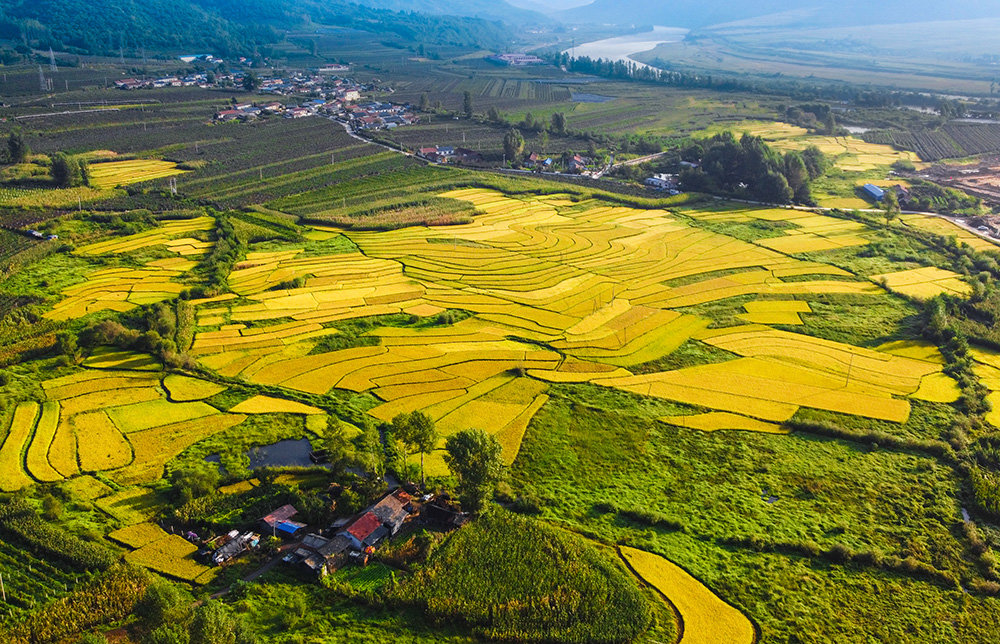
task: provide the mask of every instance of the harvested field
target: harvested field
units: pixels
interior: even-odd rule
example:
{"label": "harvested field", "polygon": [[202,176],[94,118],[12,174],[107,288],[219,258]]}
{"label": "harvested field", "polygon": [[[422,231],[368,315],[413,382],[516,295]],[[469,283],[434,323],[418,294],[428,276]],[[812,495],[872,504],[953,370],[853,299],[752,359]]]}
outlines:
{"label": "harvested field", "polygon": [[161,178],[182,174],[186,171],[178,168],[176,163],[159,160],[152,160],[137,159],[133,160],[104,162],[92,164],[88,167],[91,185],[100,189],[106,189]]}

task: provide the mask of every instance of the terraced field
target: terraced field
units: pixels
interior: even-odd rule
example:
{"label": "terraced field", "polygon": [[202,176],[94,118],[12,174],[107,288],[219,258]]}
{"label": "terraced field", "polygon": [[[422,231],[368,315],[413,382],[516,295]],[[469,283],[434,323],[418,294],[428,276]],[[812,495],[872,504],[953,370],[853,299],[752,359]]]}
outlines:
{"label": "terraced field", "polygon": [[33,481],[58,481],[83,473],[106,472],[113,479],[124,484],[152,481],[161,476],[164,464],[191,444],[242,422],[247,417],[239,413],[224,413],[202,402],[171,402],[165,399],[160,374],[131,371],[99,371],[95,369],[45,381],[41,384],[47,401],[42,403],[26,402],[18,406],[0,453],[3,490],[12,491],[27,486]]}
{"label": "terraced field", "polygon": [[186,171],[178,168],[176,163],[152,159],[134,159],[136,160],[116,161],[97,163],[89,166],[90,183],[95,187],[101,189],[106,189],[182,174]]}
{"label": "terraced field", "polygon": [[[518,198],[479,188],[453,190],[438,197],[468,201],[481,213],[472,224],[378,232],[342,231],[360,252],[321,256],[295,248],[250,252],[229,277],[232,294],[194,302],[200,326],[218,327],[197,333],[191,351],[201,363],[225,376],[322,395],[334,389],[371,393],[383,402],[369,413],[385,421],[402,412],[422,410],[436,420],[443,436],[474,424],[502,437],[507,461],[513,462],[526,424],[546,400],[546,383],[588,383],[670,400],[730,415],[694,421],[705,429],[747,429],[773,432],[803,406],[901,423],[910,416],[908,397],[952,401],[958,392],[939,364],[772,329],[767,324],[794,326],[812,312],[808,298],[833,295],[878,296],[885,293],[876,283],[829,264],[792,256],[867,245],[869,231],[863,224],[814,213],[782,209],[685,208],[675,213],[615,206],[601,201],[574,201],[564,195]],[[425,328],[387,327],[369,331],[370,343],[333,351],[314,349],[348,320],[396,314],[427,318],[458,308],[474,315],[455,324]],[[688,341],[701,342],[739,356],[723,363],[635,375],[634,366],[661,360]],[[746,242],[686,223],[688,217],[705,222],[780,222],[788,224],[783,236]],[[713,318],[679,310],[755,295],[737,318],[747,325],[712,331]],[[964,285],[956,276],[921,271],[921,283],[961,292]],[[445,473],[441,452],[429,458],[429,473]]]}

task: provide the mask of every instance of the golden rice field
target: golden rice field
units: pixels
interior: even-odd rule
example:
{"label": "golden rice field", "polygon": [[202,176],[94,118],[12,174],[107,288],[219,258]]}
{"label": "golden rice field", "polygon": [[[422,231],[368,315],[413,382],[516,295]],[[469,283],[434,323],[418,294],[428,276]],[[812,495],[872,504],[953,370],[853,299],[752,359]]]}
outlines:
{"label": "golden rice field", "polygon": [[255,414],[278,413],[286,413],[308,415],[318,415],[326,413],[319,408],[294,401],[266,396],[258,395],[241,402],[229,410],[232,413]]}
{"label": "golden rice field", "polygon": [[758,637],[753,624],[744,614],[721,599],[700,582],[677,565],[662,557],[642,550],[621,546],[618,551],[630,569],[641,579],[661,593],[676,608],[681,624],[681,638],[678,644],[753,644]]}
{"label": "golden rice field", "polygon": [[94,188],[104,189],[182,174],[187,172],[178,168],[176,163],[152,159],[136,159],[132,160],[94,163],[89,166],[90,183]]}
{"label": "golden rice field", "polygon": [[140,305],[151,304],[174,298],[187,287],[176,280],[195,267],[197,262],[180,257],[153,260],[141,268],[106,268],[93,272],[85,282],[69,287],[63,291],[64,298],[51,310],[45,313],[45,317],[58,321],[78,318],[91,313],[108,310],[119,312],[128,311]]}
{"label": "golden rice field", "polygon": [[1000,245],[973,233],[942,217],[914,214],[912,215],[900,215],[900,221],[909,226],[948,237],[953,237],[959,242],[967,244],[977,251],[998,251]]}
{"label": "golden rice field", "polygon": [[140,523],[111,533],[107,536],[112,540],[136,549],[125,555],[125,560],[173,578],[200,585],[207,583],[215,577],[220,569],[201,564],[195,558],[198,548],[177,534],[168,534],[154,524]]}
{"label": "golden rice field", "polygon": [[745,133],[762,137],[773,149],[783,152],[794,150],[800,151],[814,145],[830,157],[836,159],[836,165],[839,169],[850,172],[863,172],[889,166],[899,160],[922,161],[914,152],[896,150],[890,146],[868,143],[853,136],[839,137],[810,135],[807,129],[781,122],[744,121],[739,123],[720,125],[704,130],[703,135],[707,137],[725,131],[732,131],[737,137]]}
{"label": "golden rice field", "polygon": [[660,418],[662,422],[670,425],[709,432],[723,430],[749,431],[763,433],[783,434],[790,433],[788,429],[778,424],[766,422],[740,415],[724,412],[709,412],[702,414],[683,416],[671,416]]}
{"label": "golden rice field", "polygon": [[872,280],[880,283],[884,282],[890,290],[921,300],[929,299],[943,293],[961,297],[968,296],[973,289],[954,272],[934,267],[923,267],[903,271],[872,276]]}
{"label": "golden rice field", "polygon": [[[908,397],[944,401],[955,399],[953,381],[941,375],[941,364],[774,330],[767,324],[800,325],[811,311],[810,295],[847,294],[886,295],[877,284],[829,264],[795,258],[794,254],[868,244],[864,224],[794,209],[734,208],[727,204],[669,212],[615,206],[599,201],[570,202],[557,196],[516,198],[488,189],[453,190],[440,196],[468,201],[481,212],[473,223],[439,228],[411,228],[380,232],[343,231],[362,252],[310,257],[297,247],[249,253],[233,270],[228,282],[235,293],[194,302],[200,324],[219,328],[197,333],[191,351],[203,365],[229,377],[316,394],[336,389],[371,393],[383,402],[370,412],[384,421],[401,412],[422,410],[434,417],[445,436],[459,427],[479,426],[503,438],[507,460],[515,458],[523,428],[546,398],[544,383],[594,383],[746,417],[714,416],[691,421],[703,429],[772,430],[802,406],[904,423],[910,414]],[[400,313],[427,317],[451,309],[469,310],[474,316],[451,326],[373,329],[379,344],[326,352],[312,351],[320,337],[337,332],[328,325],[350,319]],[[737,354],[738,360],[636,376],[629,368],[661,359],[692,338]],[[784,236],[751,243],[701,229],[697,221],[781,221],[791,224]],[[761,298],[745,304],[744,327],[711,331],[712,319],[674,310],[749,295]],[[444,468],[438,453],[430,458],[432,472]],[[276,288],[297,278],[305,281],[299,288]]]}
{"label": "golden rice field", "polygon": [[214,244],[190,237],[192,233],[208,231],[214,227],[214,219],[209,216],[187,219],[166,221],[157,227],[143,232],[81,246],[74,251],[78,254],[88,256],[116,254],[162,245],[172,252],[184,256],[204,254]]}
{"label": "golden rice field", "polygon": [[[86,473],[104,472],[119,484],[130,484],[155,480],[161,476],[165,463],[196,442],[242,422],[247,416],[240,413],[224,413],[198,400],[175,402],[166,398],[166,388],[159,373],[126,370],[110,371],[88,370],[41,382],[46,399],[42,404],[31,402],[22,403],[15,409],[6,439],[0,447],[0,490],[13,491],[25,487],[34,481],[54,482]],[[181,376],[166,376],[169,384],[180,391],[207,393],[220,390],[217,385]]]}

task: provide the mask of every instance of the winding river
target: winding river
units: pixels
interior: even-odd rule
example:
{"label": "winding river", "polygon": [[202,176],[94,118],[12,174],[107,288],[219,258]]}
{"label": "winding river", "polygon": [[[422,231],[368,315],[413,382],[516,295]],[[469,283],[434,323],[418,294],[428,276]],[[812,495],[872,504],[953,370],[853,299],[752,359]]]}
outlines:
{"label": "winding river", "polygon": [[656,26],[650,31],[622,36],[586,43],[564,52],[576,57],[588,57],[595,59],[632,62],[640,67],[650,67],[630,57],[634,54],[650,51],[661,44],[679,42],[688,34],[688,29],[660,26]]}

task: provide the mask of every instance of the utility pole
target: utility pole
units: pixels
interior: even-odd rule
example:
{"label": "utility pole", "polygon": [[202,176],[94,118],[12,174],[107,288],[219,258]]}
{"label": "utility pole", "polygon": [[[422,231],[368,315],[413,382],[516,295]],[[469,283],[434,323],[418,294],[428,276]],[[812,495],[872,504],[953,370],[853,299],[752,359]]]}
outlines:
{"label": "utility pole", "polygon": [[3,576],[1,572],[0,574],[0,594],[2,594],[3,601],[6,603],[6,599],[5,588],[3,581]]}

